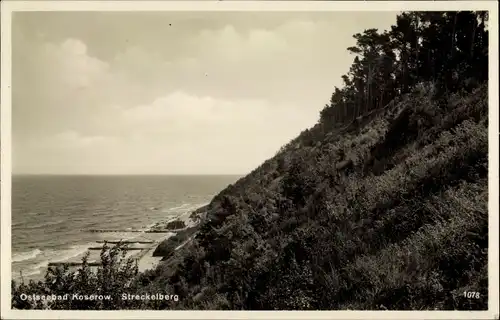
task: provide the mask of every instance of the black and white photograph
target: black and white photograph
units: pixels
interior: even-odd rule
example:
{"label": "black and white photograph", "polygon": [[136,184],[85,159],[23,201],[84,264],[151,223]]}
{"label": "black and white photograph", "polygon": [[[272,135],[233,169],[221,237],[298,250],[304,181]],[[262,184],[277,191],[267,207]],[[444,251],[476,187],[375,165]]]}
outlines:
{"label": "black and white photograph", "polygon": [[[496,1],[433,1],[426,6],[395,1],[359,4],[324,4],[303,2],[302,11],[296,3],[262,1],[210,1],[211,5],[184,1],[179,11],[172,5],[156,10],[140,1],[78,2],[72,11],[65,1],[44,2],[56,9],[42,9],[41,1],[24,2],[24,9],[16,10],[16,0],[2,3],[2,318],[32,311],[96,310],[234,311],[274,311],[429,311],[457,311],[452,318],[498,319],[498,13]],[[377,313],[375,317],[390,318],[389,313]]]}

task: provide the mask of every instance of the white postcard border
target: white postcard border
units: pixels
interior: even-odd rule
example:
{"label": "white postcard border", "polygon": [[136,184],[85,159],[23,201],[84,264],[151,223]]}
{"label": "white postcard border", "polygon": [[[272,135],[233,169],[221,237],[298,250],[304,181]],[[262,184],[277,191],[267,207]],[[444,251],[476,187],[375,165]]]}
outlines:
{"label": "white postcard border", "polygon": [[[498,7],[496,1],[1,1],[1,181],[1,305],[2,319],[131,319],[162,319],[166,318],[181,319],[339,319],[493,319],[498,319],[499,307],[499,251],[498,247],[499,205],[499,167],[498,56]],[[489,21],[489,197],[489,311],[483,311],[150,311],[144,310],[122,311],[87,311],[11,310],[11,200],[11,171],[12,165],[11,124],[11,31],[12,13],[20,11],[417,11],[420,10],[432,11],[477,10],[489,10]]]}

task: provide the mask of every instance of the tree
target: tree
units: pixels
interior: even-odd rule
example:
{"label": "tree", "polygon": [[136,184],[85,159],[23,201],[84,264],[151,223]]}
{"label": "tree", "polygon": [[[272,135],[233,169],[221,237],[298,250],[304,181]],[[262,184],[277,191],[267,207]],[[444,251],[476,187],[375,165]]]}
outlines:
{"label": "tree", "polygon": [[460,11],[456,12],[404,12],[397,16],[396,23],[388,31],[380,32],[375,29],[368,29],[353,36],[356,40],[356,45],[346,49],[355,56],[353,62],[347,74],[342,76],[344,87],[340,89],[336,87],[327,106],[320,113],[322,124],[327,128],[352,121],[358,116],[382,107],[391,101],[395,96],[409,92],[420,82],[433,82],[437,84],[436,99],[448,92],[453,92],[464,86],[464,82],[474,79],[484,81],[488,79],[488,33],[487,28],[488,16],[487,12]]}

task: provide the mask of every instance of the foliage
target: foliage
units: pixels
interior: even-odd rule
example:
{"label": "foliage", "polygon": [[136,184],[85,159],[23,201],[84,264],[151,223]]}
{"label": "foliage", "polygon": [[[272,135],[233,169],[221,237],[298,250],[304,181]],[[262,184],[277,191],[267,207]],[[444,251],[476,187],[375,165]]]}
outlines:
{"label": "foliage", "polygon": [[[73,309],[78,310],[122,309],[132,305],[121,299],[121,295],[132,289],[132,281],[138,272],[137,264],[131,259],[125,259],[126,248],[124,244],[119,243],[113,247],[109,247],[105,244],[100,254],[101,264],[95,271],[88,263],[88,253],[82,259],[82,265],[76,270],[71,270],[67,264],[59,267],[49,267],[43,281],[31,281],[26,285],[23,280],[18,286],[13,280],[12,287],[12,307],[18,309],[34,309],[43,308],[55,310]],[[32,301],[20,298],[22,294],[30,295],[57,296],[68,297],[64,300],[60,299]],[[88,295],[102,295],[104,299],[88,300],[73,299],[73,295],[83,296]]]}
{"label": "foliage", "polygon": [[342,76],[345,85],[343,89],[335,88],[328,106],[321,113],[321,122],[327,126],[337,125],[351,121],[360,115],[386,105],[397,96],[409,92],[423,82],[433,82],[439,90],[439,94],[456,90],[460,86],[467,86],[473,81],[488,81],[488,49],[487,12],[457,11],[459,12],[405,12],[398,16],[396,24],[390,30],[380,33],[375,29],[369,29],[354,35],[358,45],[347,49],[356,56],[348,74]]}
{"label": "foliage", "polygon": [[197,227],[191,227],[180,231],[171,237],[168,238],[160,243],[153,252],[154,257],[160,256],[166,258],[170,257],[174,253],[175,249],[187,241],[189,238],[193,236],[198,229]]}
{"label": "foliage", "polygon": [[[275,156],[215,196],[209,205],[199,210],[206,213],[194,240],[179,250],[173,250],[176,242],[163,242],[155,253],[167,257],[155,270],[124,278],[123,273],[107,269],[99,274],[113,275],[105,279],[84,272],[85,278],[76,282],[66,271],[57,276],[57,287],[50,281],[29,284],[29,291],[74,290],[75,282],[82,288],[112,292],[121,288],[143,292],[167,291],[179,296],[179,303],[145,302],[139,304],[101,305],[97,308],[201,309],[205,310],[274,309],[312,309],[487,310],[488,284],[487,270],[488,228],[487,192],[488,172],[488,102],[487,73],[488,49],[487,12],[421,12],[401,13],[389,31],[379,32],[372,28],[355,35],[356,46],[347,49],[356,56],[348,74],[343,76],[345,86],[334,90],[330,103],[321,113],[320,121],[281,148]],[[468,290],[479,292],[481,298],[473,301],[463,298],[463,292]],[[41,308],[41,305],[28,305],[12,298],[17,308]],[[28,288],[22,284],[12,292],[25,292]]]}

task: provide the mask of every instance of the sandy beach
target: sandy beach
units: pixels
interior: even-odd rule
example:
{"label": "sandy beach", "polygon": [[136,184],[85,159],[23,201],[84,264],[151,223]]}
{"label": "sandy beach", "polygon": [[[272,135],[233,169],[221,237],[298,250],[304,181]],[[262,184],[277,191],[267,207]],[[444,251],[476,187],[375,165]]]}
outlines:
{"label": "sandy beach", "polygon": [[155,248],[151,248],[138,262],[138,264],[139,272],[143,272],[150,269],[154,269],[160,261],[161,261],[162,257],[153,257],[152,254]]}

